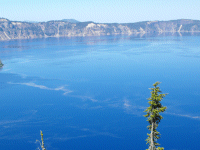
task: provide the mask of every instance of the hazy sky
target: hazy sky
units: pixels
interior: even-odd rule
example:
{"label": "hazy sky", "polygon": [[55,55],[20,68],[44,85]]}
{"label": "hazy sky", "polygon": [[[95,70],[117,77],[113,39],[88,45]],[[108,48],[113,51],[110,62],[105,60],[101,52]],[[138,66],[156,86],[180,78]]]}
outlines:
{"label": "hazy sky", "polygon": [[97,0],[35,0],[0,0],[0,17],[7,18],[14,21],[22,21],[26,20],[35,21],[47,21],[52,20],[71,19],[75,19],[79,21],[92,21],[100,23],[125,23],[152,20],[162,20],[185,19],[195,19],[200,20],[200,0]]}

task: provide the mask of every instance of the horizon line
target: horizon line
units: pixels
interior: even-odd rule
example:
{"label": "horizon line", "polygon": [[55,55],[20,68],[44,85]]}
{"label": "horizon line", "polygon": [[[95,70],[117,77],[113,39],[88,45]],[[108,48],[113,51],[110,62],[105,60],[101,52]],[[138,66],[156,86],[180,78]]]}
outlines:
{"label": "horizon line", "polygon": [[[62,20],[71,20],[78,21],[75,23],[80,23],[89,22],[94,23],[98,23],[100,22],[88,21],[79,21],[75,19],[66,19],[56,20],[42,21],[32,21],[26,20],[22,21],[10,20],[8,18],[0,17],[0,19],[5,19],[12,22],[22,22],[35,23],[50,22],[54,21],[55,22],[66,22]],[[124,24],[133,23],[148,22],[163,22],[172,21],[185,20],[200,21],[200,20],[192,19],[185,19],[181,18],[183,19],[179,19],[165,20],[151,20],[141,21],[133,22],[119,23],[117,22],[109,23],[103,22],[107,24]],[[102,24],[103,24],[103,23],[99,23]]]}

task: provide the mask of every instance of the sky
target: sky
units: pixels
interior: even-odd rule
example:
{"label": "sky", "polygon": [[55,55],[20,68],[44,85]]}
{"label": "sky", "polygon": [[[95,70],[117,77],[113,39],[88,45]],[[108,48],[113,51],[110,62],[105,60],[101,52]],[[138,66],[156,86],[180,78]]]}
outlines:
{"label": "sky", "polygon": [[51,20],[74,19],[82,22],[87,21],[93,21],[99,23],[130,23],[142,21],[168,20],[185,19],[191,19],[200,20],[200,0],[97,0],[36,0],[0,0],[0,18],[6,18],[13,21],[47,21]]}

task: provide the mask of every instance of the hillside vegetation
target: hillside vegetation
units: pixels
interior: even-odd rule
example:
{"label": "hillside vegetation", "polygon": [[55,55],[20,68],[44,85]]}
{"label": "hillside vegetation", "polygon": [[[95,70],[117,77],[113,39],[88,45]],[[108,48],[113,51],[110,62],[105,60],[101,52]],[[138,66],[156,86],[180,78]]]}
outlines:
{"label": "hillside vegetation", "polygon": [[27,22],[11,21],[4,18],[0,18],[0,41],[16,39],[44,38],[49,37],[61,37],[84,36],[92,36],[115,35],[134,35],[155,34],[159,35],[164,34],[170,34],[172,35],[176,33],[182,34],[183,33],[188,33],[192,34],[196,33],[200,33],[200,20],[186,20],[186,19],[166,21],[148,21],[133,23],[105,23],[83,22],[79,22],[75,20],[69,19],[44,22],[35,23]]}

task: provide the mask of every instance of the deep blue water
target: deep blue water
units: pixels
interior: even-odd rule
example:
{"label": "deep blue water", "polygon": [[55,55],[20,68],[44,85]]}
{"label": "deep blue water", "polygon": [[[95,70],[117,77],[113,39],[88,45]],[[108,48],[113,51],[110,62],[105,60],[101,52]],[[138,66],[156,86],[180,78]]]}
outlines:
{"label": "deep blue water", "polygon": [[147,98],[151,96],[149,90],[156,81],[161,81],[160,87],[163,93],[169,93],[161,103],[168,108],[163,114],[164,119],[159,124],[158,130],[161,134],[161,138],[157,141],[167,150],[196,150],[200,149],[200,79],[200,36],[177,36],[155,37],[142,37],[140,38],[128,36],[106,36],[104,37],[49,38],[47,39],[41,39],[0,42],[0,58],[5,65],[0,71],[0,150],[26,149],[33,150],[39,148],[39,143],[35,143],[36,140],[40,140],[40,130],[42,130],[44,135],[44,140],[47,150],[113,150],[140,150],[148,148],[145,140],[149,131],[146,128],[148,124],[143,111],[148,107]]}

